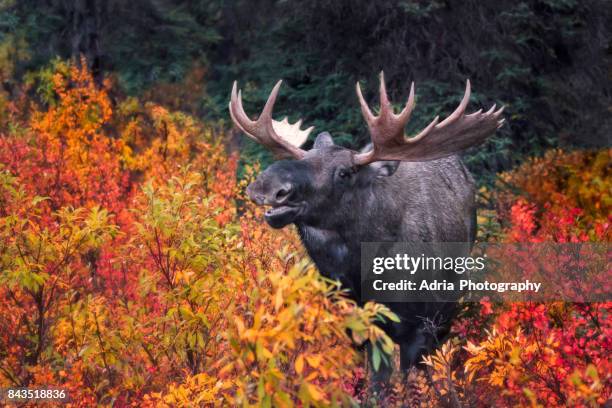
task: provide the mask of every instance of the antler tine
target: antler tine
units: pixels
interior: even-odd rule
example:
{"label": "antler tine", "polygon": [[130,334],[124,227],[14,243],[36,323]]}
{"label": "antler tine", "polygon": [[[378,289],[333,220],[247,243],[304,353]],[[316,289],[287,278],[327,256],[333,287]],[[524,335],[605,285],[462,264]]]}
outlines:
{"label": "antler tine", "polygon": [[444,120],[437,125],[438,128],[442,128],[455,121],[461,117],[464,113],[466,109],[469,102],[469,99],[471,95],[471,85],[469,79],[466,82],[466,86],[464,96],[456,110]]}
{"label": "antler tine", "polygon": [[282,84],[282,80],[279,80],[275,85],[272,90],[261,113],[260,118],[271,119],[272,113],[276,100],[279,90]]}
{"label": "antler tine", "polygon": [[370,130],[375,148],[378,144],[393,143],[400,143],[403,139],[403,130],[414,108],[414,83],[411,84],[409,96],[405,106],[400,113],[396,115],[393,111],[392,103],[389,100],[383,70],[379,75],[380,82],[379,89],[380,111],[378,117],[373,114],[363,96],[359,83],[356,84],[356,90],[362,113]]}
{"label": "antler tine", "polygon": [[407,143],[414,143],[419,141],[429,134],[434,128],[434,127],[438,127],[439,116],[436,116],[428,126],[418,134],[417,135],[406,140]]}
{"label": "antler tine", "polygon": [[255,122],[250,119],[246,113],[243,107],[242,96],[241,90],[238,90],[237,99],[237,106],[239,114],[245,119],[243,120],[247,120],[249,124],[254,124]]}
{"label": "antler tine", "polygon": [[398,116],[402,122],[407,123],[410,118],[411,115],[415,105],[414,98],[414,82],[412,82],[411,85],[408,99],[405,106]]}
{"label": "antler tine", "polygon": [[241,110],[236,111],[236,106],[239,105],[238,100],[237,81],[234,81],[232,88],[231,97],[229,105],[229,110],[233,120],[239,124],[239,120],[242,121],[250,120],[251,119],[241,117],[241,113],[244,114],[244,111],[240,112]]}
{"label": "antler tine", "polygon": [[364,117],[367,123],[372,123],[375,117],[370,110],[368,105],[363,96],[359,82],[357,82],[356,85],[356,91],[359,101],[361,110]]}
{"label": "antler tine", "polygon": [[388,98],[384,81],[384,75],[381,71],[380,78],[380,101],[381,107],[379,116],[373,116],[363,97],[359,85],[357,85],[357,92],[361,108],[369,128],[373,145],[373,149],[367,152],[354,154],[354,162],[358,165],[365,165],[375,161],[388,160],[421,161],[432,160],[455,154],[469,147],[479,144],[503,124],[504,120],[499,118],[503,111],[503,107],[495,112],[496,105],[483,114],[481,110],[469,115],[465,114],[471,93],[471,82],[467,80],[463,98],[453,113],[439,123],[438,115],[425,129],[412,138],[406,138],[404,128],[414,107],[414,84],[412,84],[409,97],[405,107],[399,115],[394,114]]}
{"label": "antler tine", "polygon": [[254,140],[258,140],[247,131],[246,131],[242,123],[252,123],[242,108],[241,100],[241,96],[237,90],[237,83],[238,82],[234,81],[232,89],[231,97],[229,105],[229,110],[231,118],[235,125],[244,133],[250,138]]}
{"label": "antler tine", "polygon": [[[386,114],[387,114],[390,109],[391,104],[388,98],[385,82],[384,75],[384,71],[381,71],[379,75],[380,87],[379,93],[380,103],[380,112],[379,116],[381,117]],[[390,113],[393,113],[392,108]]]}
{"label": "antler tine", "polygon": [[313,127],[303,131],[300,128],[301,120],[292,126],[286,118],[281,123],[272,119],[272,115],[275,102],[282,84],[282,80],[279,80],[273,88],[259,117],[254,121],[249,118],[243,107],[241,90],[237,89],[237,81],[233,85],[229,105],[230,116],[235,125],[250,138],[262,144],[270,149],[278,156],[291,156],[298,159],[302,158],[305,153],[299,146],[305,141]]}

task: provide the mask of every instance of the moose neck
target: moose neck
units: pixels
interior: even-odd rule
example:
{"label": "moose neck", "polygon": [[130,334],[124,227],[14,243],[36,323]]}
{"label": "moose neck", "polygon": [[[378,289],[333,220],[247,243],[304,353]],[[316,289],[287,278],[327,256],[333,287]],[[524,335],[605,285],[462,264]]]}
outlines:
{"label": "moose neck", "polygon": [[356,269],[355,260],[359,258],[352,247],[351,249],[351,243],[335,230],[328,230],[302,224],[296,224],[301,240],[309,255],[322,275],[334,280],[338,280],[342,283],[343,287],[352,291],[357,300],[359,293],[359,288],[354,287],[355,283],[354,274],[360,271]]}
{"label": "moose neck", "polygon": [[[344,288],[351,290],[356,300],[359,299],[360,288],[356,286],[359,281],[360,265],[360,250],[361,242],[368,239],[364,223],[372,225],[365,218],[371,218],[370,211],[385,212],[380,201],[370,200],[369,197],[374,197],[376,188],[354,190],[344,195],[334,207],[320,211],[321,217],[314,220],[306,220],[295,224],[305,248],[323,276],[341,281]],[[362,214],[362,210],[368,214]]]}

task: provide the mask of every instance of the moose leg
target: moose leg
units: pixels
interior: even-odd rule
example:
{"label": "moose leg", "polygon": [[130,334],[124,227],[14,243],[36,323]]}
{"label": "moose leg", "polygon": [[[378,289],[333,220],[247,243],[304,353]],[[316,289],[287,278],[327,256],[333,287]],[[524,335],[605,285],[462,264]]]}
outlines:
{"label": "moose leg", "polygon": [[379,397],[384,397],[389,390],[390,392],[390,378],[393,370],[390,359],[387,364],[384,360],[380,362],[380,364],[377,371],[373,366],[373,348],[370,342],[367,342],[367,348],[368,362],[371,369],[370,376],[372,387],[372,391]]}
{"label": "moose leg", "polygon": [[400,342],[400,368],[405,374],[412,367],[417,365],[421,360],[423,355],[427,349],[427,337],[422,330],[416,330],[410,340]]}

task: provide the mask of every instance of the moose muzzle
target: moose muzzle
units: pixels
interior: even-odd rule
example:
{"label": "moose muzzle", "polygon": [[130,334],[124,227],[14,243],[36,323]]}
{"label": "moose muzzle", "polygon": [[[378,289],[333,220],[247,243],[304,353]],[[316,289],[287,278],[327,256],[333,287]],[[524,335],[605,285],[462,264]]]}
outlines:
{"label": "moose muzzle", "polygon": [[289,183],[264,183],[260,177],[248,186],[246,191],[249,198],[258,205],[270,206],[265,213],[265,220],[272,228],[281,228],[295,221],[300,209],[299,207],[291,204],[290,200],[294,191],[294,187]]}

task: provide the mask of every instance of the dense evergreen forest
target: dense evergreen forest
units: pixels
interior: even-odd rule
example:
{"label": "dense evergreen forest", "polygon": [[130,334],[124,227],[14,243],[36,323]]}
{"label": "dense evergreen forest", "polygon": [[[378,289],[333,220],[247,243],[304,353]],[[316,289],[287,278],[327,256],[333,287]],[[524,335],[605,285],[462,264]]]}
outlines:
{"label": "dense evergreen forest", "polygon": [[[371,98],[375,96],[376,74],[383,68],[394,100],[402,101],[412,80],[417,86],[417,111],[410,127],[417,130],[438,113],[447,114],[461,97],[465,78],[471,79],[474,89],[473,108],[494,103],[506,105],[508,123],[487,146],[467,156],[469,163],[482,180],[519,162],[525,156],[539,154],[551,146],[601,146],[609,144],[612,131],[612,2],[601,0],[462,1],[318,0],[309,1],[235,0],[181,1],[155,0],[3,0],[0,6],[0,69],[4,94],[10,94],[22,78],[45,69],[55,59],[78,58],[81,54],[98,79],[113,74],[126,94],[144,94],[172,108],[194,113],[206,119],[228,121],[226,106],[231,83],[238,78],[246,88],[246,105],[253,111],[262,104],[273,83],[281,77],[286,81],[277,113],[303,118],[318,131],[328,130],[343,144],[359,148],[368,138],[358,110],[353,86],[356,80],[364,81]],[[263,149],[237,138],[245,159],[267,159]]]}

